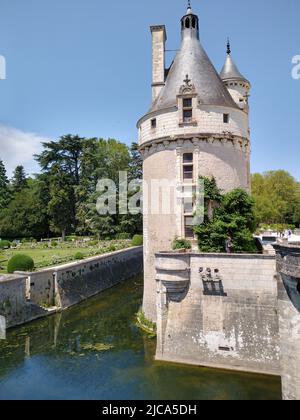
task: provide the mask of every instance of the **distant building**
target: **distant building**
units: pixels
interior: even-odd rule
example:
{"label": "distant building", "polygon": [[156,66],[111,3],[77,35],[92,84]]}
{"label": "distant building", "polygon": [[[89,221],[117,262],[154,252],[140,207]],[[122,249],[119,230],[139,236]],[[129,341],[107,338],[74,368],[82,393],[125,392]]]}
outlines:
{"label": "distant building", "polygon": [[[195,186],[199,176],[214,176],[220,188],[225,191],[240,187],[250,190],[250,140],[248,99],[250,91],[250,83],[239,71],[233,61],[229,41],[227,47],[227,55],[225,64],[219,76],[199,41],[199,18],[193,12],[189,4],[186,14],[181,20],[182,45],[169,69],[165,69],[165,60],[167,35],[165,26],[151,26],[153,63],[152,104],[146,115],[139,120],[138,124],[140,149],[144,159],[144,179],[148,182],[153,179],[163,179]],[[144,225],[145,248],[144,252],[145,274],[144,309],[146,316],[152,320],[156,320],[155,252],[169,250],[174,237],[193,239],[193,230],[191,226],[193,207],[182,200],[181,210],[174,215],[152,214],[144,214]]]}

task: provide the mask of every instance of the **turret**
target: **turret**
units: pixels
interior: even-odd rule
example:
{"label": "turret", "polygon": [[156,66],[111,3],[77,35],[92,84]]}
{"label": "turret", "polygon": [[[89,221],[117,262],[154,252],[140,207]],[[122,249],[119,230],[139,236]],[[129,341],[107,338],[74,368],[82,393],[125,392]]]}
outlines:
{"label": "turret", "polygon": [[231,51],[231,45],[228,39],[227,48],[227,55],[226,60],[220,75],[221,78],[235,102],[240,108],[247,112],[249,111],[248,101],[250,94],[251,85],[249,81],[241,74],[234,62],[232,58]]}

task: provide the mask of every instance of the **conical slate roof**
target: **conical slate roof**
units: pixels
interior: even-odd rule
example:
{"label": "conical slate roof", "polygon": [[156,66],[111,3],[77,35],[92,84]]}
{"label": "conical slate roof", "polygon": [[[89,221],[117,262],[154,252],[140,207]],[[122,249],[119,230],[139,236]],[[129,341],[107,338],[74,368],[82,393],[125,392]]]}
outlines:
{"label": "conical slate roof", "polygon": [[223,81],[230,80],[238,80],[245,81],[249,83],[247,79],[241,74],[234,62],[230,53],[227,53],[226,61],[220,74],[220,76]]}
{"label": "conical slate roof", "polygon": [[197,37],[185,30],[183,38],[181,48],[177,54],[168,74],[165,87],[162,90],[156,101],[154,102],[150,111],[151,112],[175,106],[177,105],[177,96],[184,80],[188,76],[195,88],[201,104],[237,108],[237,106],[210,60]]}

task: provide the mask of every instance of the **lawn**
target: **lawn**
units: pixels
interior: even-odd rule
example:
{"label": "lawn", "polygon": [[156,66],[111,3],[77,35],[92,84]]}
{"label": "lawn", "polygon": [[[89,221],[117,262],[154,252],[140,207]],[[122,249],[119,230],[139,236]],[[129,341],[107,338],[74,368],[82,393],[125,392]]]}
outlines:
{"label": "lawn", "polygon": [[0,273],[4,275],[7,271],[7,264],[10,258],[15,255],[20,253],[28,255],[34,260],[36,269],[39,269],[74,261],[76,260],[75,255],[80,252],[85,258],[94,256],[127,248],[131,246],[131,241],[125,240],[116,240],[114,241],[101,241],[96,244],[89,245],[89,243],[81,243],[77,244],[68,242],[59,244],[56,246],[52,246],[47,243],[40,244],[28,243],[23,244],[16,249],[9,249],[0,251]]}

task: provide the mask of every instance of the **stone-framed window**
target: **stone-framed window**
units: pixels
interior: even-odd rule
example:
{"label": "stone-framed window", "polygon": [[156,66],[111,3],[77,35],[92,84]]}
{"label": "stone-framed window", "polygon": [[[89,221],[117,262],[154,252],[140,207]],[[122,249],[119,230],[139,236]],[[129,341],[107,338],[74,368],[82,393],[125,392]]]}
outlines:
{"label": "stone-framed window", "polygon": [[185,238],[188,239],[194,239],[193,221],[193,216],[185,216],[184,219],[184,226]]}
{"label": "stone-framed window", "polygon": [[191,123],[193,120],[193,103],[192,98],[183,98],[182,102],[183,118],[182,117],[183,123]]}
{"label": "stone-framed window", "polygon": [[182,174],[183,182],[186,183],[193,183],[194,181],[194,157],[193,153],[184,153],[182,157]]}

